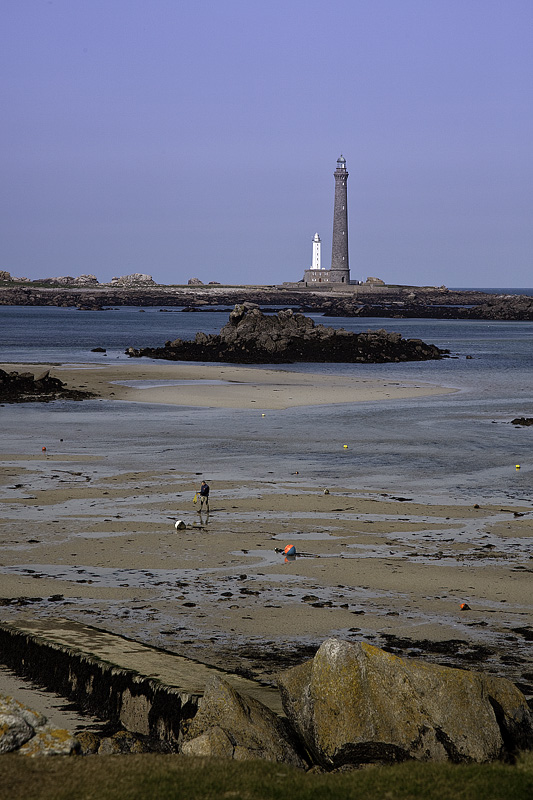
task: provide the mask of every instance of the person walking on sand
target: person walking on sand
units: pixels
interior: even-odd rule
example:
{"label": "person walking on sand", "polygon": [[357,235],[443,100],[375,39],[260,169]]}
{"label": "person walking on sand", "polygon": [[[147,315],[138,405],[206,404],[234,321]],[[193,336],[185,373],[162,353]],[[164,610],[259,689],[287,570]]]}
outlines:
{"label": "person walking on sand", "polygon": [[199,513],[203,510],[204,502],[205,502],[207,512],[209,513],[209,496],[210,488],[208,484],[203,480],[199,491],[200,501],[200,508],[197,513]]}

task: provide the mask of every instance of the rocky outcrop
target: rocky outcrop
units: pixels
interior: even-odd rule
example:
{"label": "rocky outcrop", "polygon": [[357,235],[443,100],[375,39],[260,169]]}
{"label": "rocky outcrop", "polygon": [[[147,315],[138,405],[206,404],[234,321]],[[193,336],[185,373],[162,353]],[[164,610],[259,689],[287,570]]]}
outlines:
{"label": "rocky outcrop", "polygon": [[151,275],[147,275],[142,272],[134,272],[130,275],[123,275],[118,278],[111,278],[111,286],[122,286],[126,287],[133,286],[155,286],[155,282]]}
{"label": "rocky outcrop", "polygon": [[533,297],[525,295],[494,295],[481,292],[449,290],[444,287],[437,289],[418,288],[397,290],[381,290],[378,295],[366,290],[364,284],[358,290],[356,294],[342,298],[325,298],[322,307],[325,315],[333,317],[355,317],[420,318],[454,319],[529,320],[533,319]]}
{"label": "rocky outcrop", "polygon": [[527,296],[496,296],[484,292],[451,290],[444,287],[384,287],[373,284],[363,284],[340,296],[327,291],[290,287],[226,287],[213,284],[205,285],[192,278],[188,288],[155,285],[149,275],[150,282],[130,281],[131,275],[113,279],[114,284],[99,284],[93,275],[73,278],[71,287],[58,284],[56,279],[25,283],[27,279],[11,277],[11,284],[22,283],[26,285],[1,285],[0,290],[0,305],[48,306],[88,308],[95,309],[107,306],[165,306],[186,308],[232,306],[236,303],[252,302],[265,306],[291,307],[335,317],[439,318],[444,319],[532,319],[530,305],[533,299]]}
{"label": "rocky outcrop", "polygon": [[533,426],[533,418],[529,418],[522,417],[518,418],[514,418],[511,422],[511,424],[522,426]]}
{"label": "rocky outcrop", "polygon": [[0,754],[16,751],[20,754],[28,756],[47,755],[70,755],[78,750],[78,743],[69,731],[48,726],[46,717],[28,708],[13,698],[0,694]]}
{"label": "rocky outcrop", "polygon": [[46,277],[37,279],[37,283],[47,286],[47,285],[54,286],[67,286],[71,285],[74,279],[73,276],[56,276],[54,277]]}
{"label": "rocky outcrop", "polygon": [[190,310],[201,306],[215,308],[232,306],[237,302],[253,302],[282,307],[293,306],[301,309],[321,311],[324,298],[315,298],[294,292],[279,291],[271,289],[248,289],[244,287],[239,289],[199,286],[187,289],[146,285],[138,285],[127,287],[101,285],[97,287],[87,287],[73,288],[21,286],[11,287],[0,287],[0,305],[74,307],[137,306],[165,306],[181,310]]}
{"label": "rocky outcrop", "polygon": [[147,274],[137,273],[118,277],[113,277],[110,283],[113,286],[131,287],[141,285],[155,285],[155,282],[151,276]]}
{"label": "rocky outcrop", "polygon": [[48,306],[94,308],[112,305],[195,307],[200,305],[217,307],[250,301],[261,305],[293,306],[305,311],[322,312],[325,316],[458,319],[533,320],[533,298],[526,295],[496,295],[474,290],[452,290],[445,287],[388,287],[373,282],[351,287],[349,291],[340,295],[327,289],[324,284],[320,289],[293,284],[281,287],[265,286],[224,287],[211,280],[207,286],[198,278],[190,278],[187,287],[157,285],[149,275],[139,273],[113,278],[111,284],[100,284],[94,275],[84,275],[77,277],[46,278],[36,281],[11,276],[9,272],[4,271],[0,273],[0,289],[0,305]]}
{"label": "rocky outcrop", "polygon": [[267,315],[250,303],[236,305],[230,314],[228,323],[223,327],[218,335],[197,334],[193,342],[185,342],[179,339],[167,342],[163,348],[126,349],[126,353],[133,357],[145,356],[173,360],[194,360],[245,363],[336,362],[369,362],[373,363],[428,360],[442,358],[446,351],[425,343],[418,339],[403,339],[399,333],[389,333],[385,330],[371,331],[359,334],[315,324],[313,320],[301,314],[294,314],[292,310],[281,311],[274,315]]}
{"label": "rocky outcrop", "polygon": [[230,758],[237,760],[262,759],[275,762],[283,762],[302,768],[307,766],[291,741],[291,733],[286,722],[257,700],[240,694],[223,679],[214,676],[207,685],[197,713],[186,731],[180,750],[185,755]]}
{"label": "rocky outcrop", "polygon": [[[441,308],[462,311],[494,299],[493,295],[481,292],[415,287],[414,289],[367,286],[363,285],[355,287],[353,293],[339,295],[329,292],[293,287],[253,286],[232,287],[200,284],[191,284],[186,287],[157,285],[112,286],[108,284],[68,288],[31,282],[23,286],[0,286],[0,304],[11,305],[34,305],[75,306],[86,299],[97,300],[102,305],[188,306],[193,307],[200,303],[212,306],[228,306],[248,301],[261,305],[306,308],[329,313],[337,308],[345,308],[349,312],[362,306],[393,311],[399,307],[407,309],[409,316],[411,305],[413,313],[425,308],[432,309],[438,316]],[[13,284],[22,279],[11,278]]]}
{"label": "rocky outcrop", "polygon": [[471,310],[472,317],[476,318],[496,320],[533,320],[533,297],[522,295],[506,295],[504,296],[497,296],[480,305],[475,306]]}
{"label": "rocky outcrop", "polygon": [[[286,717],[279,716],[260,701],[238,691],[218,674],[210,677],[201,698],[75,651],[54,649],[54,659],[44,658],[47,644],[34,640],[29,650],[21,639],[18,653],[4,651],[17,661],[23,656],[24,671],[50,687],[106,720],[105,731],[83,730],[74,737],[67,731],[50,728],[44,717],[11,699],[0,696],[0,753],[16,751],[28,755],[78,753],[82,755],[154,752],[179,752],[183,755],[241,760],[262,759],[304,768],[311,765],[328,770],[413,759],[422,761],[481,762],[513,758],[518,751],[533,748],[533,718],[523,695],[513,683],[497,676],[436,665],[417,660],[404,659],[362,642],[356,644],[330,639],[324,642],[312,660],[281,673],[278,681]],[[37,661],[25,658],[38,646],[41,656]]]}
{"label": "rocky outcrop", "polygon": [[93,393],[85,391],[69,389],[61,380],[51,377],[48,370],[35,376],[30,372],[19,373],[15,371],[9,372],[0,369],[0,403],[47,402],[58,399],[82,400],[94,397]]}
{"label": "rocky outcrop", "polygon": [[436,304],[429,301],[424,297],[401,295],[395,298],[371,298],[364,296],[330,301],[323,309],[325,316],[334,317],[356,317],[367,318],[372,317],[399,318],[411,318],[466,319],[472,318],[471,309],[465,305],[443,304]]}
{"label": "rocky outcrop", "polygon": [[75,286],[95,286],[99,285],[99,282],[95,275],[91,274],[84,274],[77,277],[72,280],[72,284]]}
{"label": "rocky outcrop", "polygon": [[279,685],[286,714],[317,762],[328,769],[367,763],[387,763],[413,759],[425,761],[485,762],[504,757],[519,749],[533,747],[533,720],[525,699],[519,690],[506,679],[400,658],[365,643],[353,644],[331,638],[323,643],[313,660],[280,674]]}

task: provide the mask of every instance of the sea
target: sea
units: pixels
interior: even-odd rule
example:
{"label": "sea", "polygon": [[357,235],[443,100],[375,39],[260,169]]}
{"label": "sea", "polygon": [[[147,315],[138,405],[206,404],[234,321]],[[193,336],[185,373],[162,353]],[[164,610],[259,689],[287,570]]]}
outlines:
{"label": "sea", "polygon": [[[533,322],[358,318],[328,318],[318,314],[310,315],[315,322],[356,332],[383,328],[448,349],[450,357],[436,361],[390,364],[305,364],[273,365],[273,370],[351,376],[366,380],[380,379],[410,385],[436,385],[454,389],[453,393],[410,399],[336,404],[333,389],[330,404],[273,411],[258,407],[249,410],[168,406],[97,399],[0,406],[1,452],[23,454],[42,451],[102,457],[117,470],[176,470],[187,475],[202,474],[216,488],[217,480],[282,482],[303,491],[308,485],[404,497],[426,502],[495,503],[503,506],[531,504],[533,497],[533,428],[511,424],[515,417],[533,417]],[[173,308],[112,307],[103,311],[81,311],[73,308],[0,306],[0,364],[16,363],[97,366],[129,362],[127,347],[162,346],[166,340],[193,338],[197,331],[216,334],[228,319],[228,309],[188,312]],[[533,289],[491,289],[493,294],[533,294]]]}

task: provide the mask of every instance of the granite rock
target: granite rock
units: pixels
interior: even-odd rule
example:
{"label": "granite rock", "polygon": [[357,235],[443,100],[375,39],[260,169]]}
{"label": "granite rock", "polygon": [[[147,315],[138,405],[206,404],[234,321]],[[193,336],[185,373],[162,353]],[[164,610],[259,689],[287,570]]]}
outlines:
{"label": "granite rock", "polygon": [[227,682],[216,676],[207,684],[198,712],[186,730],[181,747],[181,752],[188,755],[214,756],[239,760],[263,759],[274,762],[283,762],[302,768],[306,765],[291,740],[291,733],[285,721],[257,700],[239,693]]}
{"label": "granite rock", "polygon": [[144,743],[141,738],[128,731],[119,731],[112,736],[102,738],[98,748],[98,755],[109,755],[150,752],[151,748]]}
{"label": "granite rock", "polygon": [[41,714],[29,708],[14,698],[6,695],[0,695],[0,714],[11,714],[22,717],[33,729],[46,724],[46,718]]}
{"label": "granite rock", "polygon": [[313,660],[282,673],[279,678],[279,685],[286,714],[318,763],[328,769],[367,763],[388,763],[412,759],[426,761],[485,762],[501,758],[521,748],[533,746],[533,725],[531,713],[521,692],[506,679],[397,657],[366,643],[351,644],[332,638],[323,643]]}
{"label": "granite rock", "polygon": [[34,729],[20,714],[12,713],[0,713],[0,755],[18,749],[26,742],[33,737],[35,733]]}
{"label": "granite rock", "polygon": [[77,752],[78,748],[78,743],[76,739],[70,731],[49,726],[44,726],[35,730],[34,734],[26,743],[19,747],[17,752],[21,755],[29,757],[65,755],[71,755]]}
{"label": "granite rock", "polygon": [[48,755],[69,755],[77,751],[78,743],[69,731],[55,728],[47,725],[47,719],[41,714],[27,707],[13,698],[5,695],[0,695],[0,754],[16,751],[21,755],[29,756]]}
{"label": "granite rock", "polygon": [[113,277],[110,283],[111,286],[131,287],[141,285],[156,285],[151,275],[140,273],[134,273],[128,275],[117,277]]}

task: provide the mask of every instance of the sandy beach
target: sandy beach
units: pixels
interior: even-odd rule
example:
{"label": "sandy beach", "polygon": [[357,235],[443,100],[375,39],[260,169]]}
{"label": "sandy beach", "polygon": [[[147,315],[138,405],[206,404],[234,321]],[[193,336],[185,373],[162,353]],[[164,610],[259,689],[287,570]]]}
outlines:
{"label": "sandy beach", "polygon": [[[511,678],[527,693],[533,693],[531,558],[533,509],[527,504],[427,504],[382,492],[359,492],[345,485],[327,486],[296,474],[262,480],[212,482],[210,514],[200,514],[192,499],[201,479],[191,471],[157,469],[152,463],[145,470],[111,469],[110,454],[88,455],[82,448],[77,452],[46,451],[2,452],[0,472],[1,542],[0,619],[13,619],[27,615],[68,617],[193,658],[272,681],[278,668],[304,660],[327,636],[336,635],[353,641],[363,639],[400,652],[469,668],[486,669]],[[245,409],[255,401],[259,409],[402,398],[451,391],[443,388],[234,367],[129,363],[110,367],[53,367],[53,373],[73,388],[85,388],[112,400]],[[145,381],[148,388],[133,388],[117,381]],[[297,556],[288,560],[282,551],[293,543]],[[195,381],[161,387],[156,381]],[[187,524],[184,530],[174,529],[178,518]]]}
{"label": "sandy beach", "polygon": [[7,370],[42,372],[45,367],[50,366],[51,374],[66,383],[69,388],[90,390],[102,398],[137,402],[204,407],[237,408],[245,409],[255,407],[273,410],[301,406],[346,403],[420,397],[451,393],[454,389],[426,384],[364,379],[347,377],[293,373],[285,370],[261,369],[251,367],[172,363],[148,364],[140,360],[129,363],[109,366],[82,365],[78,367],[55,365],[10,364],[0,367]]}

